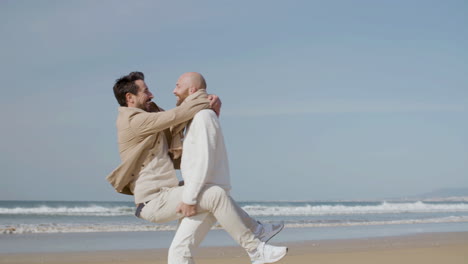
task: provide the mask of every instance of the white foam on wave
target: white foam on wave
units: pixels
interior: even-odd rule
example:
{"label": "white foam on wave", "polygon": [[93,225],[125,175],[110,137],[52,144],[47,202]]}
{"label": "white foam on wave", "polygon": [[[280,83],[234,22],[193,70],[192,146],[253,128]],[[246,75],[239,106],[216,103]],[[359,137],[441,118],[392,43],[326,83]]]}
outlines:
{"label": "white foam on wave", "polygon": [[[468,212],[468,203],[428,203],[419,201],[417,202],[398,203],[390,202],[384,202],[379,204],[369,205],[357,205],[341,204],[327,205],[311,204],[295,206],[277,204],[271,205],[264,205],[260,204],[254,205],[248,205],[241,207],[253,216],[310,216],[333,215],[373,214],[400,213],[439,213],[462,212]],[[96,205],[76,207],[68,207],[64,206],[60,207],[41,206],[33,207],[0,208],[0,215],[41,215],[78,216],[129,216],[134,214],[135,208],[131,206],[120,206],[108,207]]]}
{"label": "white foam on wave", "polygon": [[290,228],[313,227],[326,227],[349,226],[360,226],[383,225],[389,225],[412,224],[420,224],[443,223],[459,223],[468,222],[468,216],[450,216],[448,217],[437,218],[427,219],[412,219],[400,220],[380,221],[358,222],[347,222],[325,223],[290,223],[284,225]]}
{"label": "white foam on wave", "polygon": [[100,232],[113,232],[146,231],[162,231],[175,230],[177,226],[165,225],[153,225],[117,224],[110,225],[88,224],[38,224],[22,224],[18,225],[0,226],[0,234],[20,234],[43,233],[77,233]]}
{"label": "white foam on wave", "polygon": [[244,206],[243,209],[251,215],[254,216],[309,216],[332,215],[374,214],[401,213],[433,213],[456,212],[468,212],[468,204],[464,203],[450,204],[432,204],[419,201],[418,202],[406,203],[392,203],[386,202],[376,205],[356,205],[352,206],[346,205],[315,205],[293,206],[274,206],[254,205]]}
{"label": "white foam on wave", "polygon": [[53,207],[45,206],[25,208],[21,207],[13,208],[0,208],[0,215],[43,215],[84,216],[114,216],[129,215],[133,214],[135,209],[131,207],[106,207],[95,205],[84,207]]}
{"label": "white foam on wave", "polygon": [[[22,234],[45,233],[78,233],[101,232],[128,232],[151,231],[171,231],[176,230],[176,225],[162,225],[140,224],[64,224],[20,224],[18,225],[12,225],[4,226],[0,225],[0,234]],[[285,227],[292,228],[317,227],[359,226],[384,225],[415,224],[444,223],[457,223],[468,222],[468,216],[451,216],[446,217],[427,219],[414,219],[400,220],[378,221],[343,222],[323,222],[319,223],[315,222],[305,223],[286,223]],[[220,225],[216,225],[213,229],[220,229]]]}

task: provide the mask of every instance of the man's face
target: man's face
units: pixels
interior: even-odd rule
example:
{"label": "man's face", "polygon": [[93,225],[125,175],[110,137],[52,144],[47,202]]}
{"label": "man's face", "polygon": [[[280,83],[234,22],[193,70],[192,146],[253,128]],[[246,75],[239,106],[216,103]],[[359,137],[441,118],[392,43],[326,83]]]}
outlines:
{"label": "man's face", "polygon": [[176,86],[173,92],[177,99],[177,101],[176,105],[178,106],[190,95],[189,86],[187,82],[182,78],[183,77],[179,78],[176,84]]}
{"label": "man's face", "polygon": [[154,97],[153,97],[152,93],[151,93],[143,80],[138,80],[134,83],[139,87],[137,95],[133,95],[132,93],[131,97],[132,97],[128,105],[134,107],[147,111],[149,110],[149,104]]}

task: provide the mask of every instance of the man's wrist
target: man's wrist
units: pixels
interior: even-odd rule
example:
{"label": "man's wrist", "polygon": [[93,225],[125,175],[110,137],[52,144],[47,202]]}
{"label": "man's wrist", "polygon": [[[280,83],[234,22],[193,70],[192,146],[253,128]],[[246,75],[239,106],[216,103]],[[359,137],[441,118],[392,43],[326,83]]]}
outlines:
{"label": "man's wrist", "polygon": [[196,205],[197,203],[197,201],[195,200],[191,200],[183,199],[182,202],[183,204],[188,205]]}

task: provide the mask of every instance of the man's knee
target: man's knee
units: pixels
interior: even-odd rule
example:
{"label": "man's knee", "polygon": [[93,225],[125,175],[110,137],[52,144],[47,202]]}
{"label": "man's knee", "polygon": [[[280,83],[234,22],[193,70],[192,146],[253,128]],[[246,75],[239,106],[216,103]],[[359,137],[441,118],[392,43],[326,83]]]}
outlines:
{"label": "man's knee", "polygon": [[205,189],[202,195],[208,198],[214,199],[217,200],[228,197],[227,192],[222,188],[218,186],[210,186]]}

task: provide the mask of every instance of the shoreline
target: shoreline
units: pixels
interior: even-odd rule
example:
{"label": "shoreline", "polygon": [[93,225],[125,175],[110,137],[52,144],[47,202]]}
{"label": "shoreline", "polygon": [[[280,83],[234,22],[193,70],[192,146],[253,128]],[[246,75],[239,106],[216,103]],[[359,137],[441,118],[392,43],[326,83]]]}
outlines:
{"label": "shoreline", "polygon": [[[105,232],[75,233],[25,234],[14,234],[0,235],[0,255],[5,254],[47,253],[105,251],[121,251],[167,249],[173,238],[176,231],[147,231],[143,232]],[[294,228],[284,228],[282,232],[271,240],[271,244],[292,244],[303,241],[321,241],[332,240],[363,239],[379,237],[388,237],[434,233],[468,232],[468,223],[439,223],[437,224],[418,224],[366,226],[332,227]],[[237,247],[235,241],[223,230],[210,230],[200,247]]]}
{"label": "shoreline", "polygon": [[[289,249],[288,255],[278,263],[289,263],[293,264],[306,263],[397,263],[449,263],[453,264],[464,263],[468,260],[468,232],[445,232],[441,233],[431,233],[365,238],[321,240],[311,240],[299,242],[281,242],[272,244],[279,245],[287,245]],[[162,264],[167,262],[167,248],[161,249],[127,250],[113,250],[73,252],[39,253],[8,253],[0,254],[0,263],[22,264],[31,263],[64,263],[71,264],[86,263],[90,264],[127,263],[133,263],[137,264],[150,263]],[[228,246],[220,247],[210,247],[200,247],[198,254],[194,257],[197,263],[221,263],[225,264],[244,263],[250,263],[247,254],[239,247]]]}

